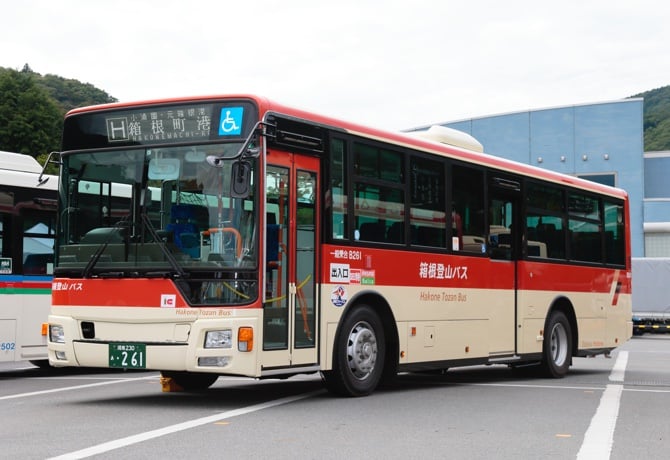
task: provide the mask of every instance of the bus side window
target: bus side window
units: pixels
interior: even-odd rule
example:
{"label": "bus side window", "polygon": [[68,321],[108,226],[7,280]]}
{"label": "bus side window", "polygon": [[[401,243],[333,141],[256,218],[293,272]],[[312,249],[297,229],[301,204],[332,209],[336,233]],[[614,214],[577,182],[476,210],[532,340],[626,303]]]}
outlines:
{"label": "bus side window", "polygon": [[267,252],[266,259],[268,264],[276,263],[279,262],[279,224],[268,224],[266,228],[266,242]]}
{"label": "bus side window", "polygon": [[23,264],[23,273],[26,275],[49,275],[53,274],[53,265],[54,257],[53,253],[44,253],[42,254],[33,254],[27,255]]}
{"label": "bus side window", "polygon": [[510,233],[498,233],[496,234],[491,234],[489,241],[489,251],[492,259],[505,260],[512,260],[513,247],[512,234]]}
{"label": "bus side window", "polygon": [[385,241],[385,227],[383,223],[379,222],[367,222],[361,224],[359,229],[360,235],[360,240],[364,241],[383,242]]}
{"label": "bus side window", "polygon": [[[457,237],[452,243],[452,250],[476,254],[484,254],[486,250],[486,233],[484,223],[485,204],[484,199],[484,175],[482,170],[464,166],[454,165],[452,169],[452,192],[453,200],[452,207],[453,229],[455,225],[459,225],[462,229],[462,237],[459,230]],[[460,224],[456,224],[457,215]],[[455,247],[458,241],[460,248]]]}
{"label": "bus side window", "polygon": [[389,243],[402,244],[405,242],[404,235],[404,222],[400,221],[401,222],[393,222],[387,231],[387,240]]}
{"label": "bus side window", "polygon": [[423,226],[419,226],[417,230],[417,244],[421,246],[436,247],[441,248],[445,246],[444,230],[443,228]]}

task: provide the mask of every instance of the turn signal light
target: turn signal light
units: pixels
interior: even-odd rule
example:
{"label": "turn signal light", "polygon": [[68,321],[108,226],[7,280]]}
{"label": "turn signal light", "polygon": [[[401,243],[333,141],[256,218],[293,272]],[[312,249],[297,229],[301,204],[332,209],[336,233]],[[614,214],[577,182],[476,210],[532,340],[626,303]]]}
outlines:
{"label": "turn signal light", "polygon": [[238,350],[244,352],[249,352],[253,350],[253,327],[240,327],[238,330]]}

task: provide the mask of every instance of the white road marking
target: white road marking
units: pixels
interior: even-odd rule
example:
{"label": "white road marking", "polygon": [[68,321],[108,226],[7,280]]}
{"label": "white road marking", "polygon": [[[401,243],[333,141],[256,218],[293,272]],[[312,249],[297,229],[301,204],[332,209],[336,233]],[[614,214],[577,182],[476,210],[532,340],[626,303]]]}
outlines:
{"label": "white road marking", "polygon": [[148,377],[117,379],[113,380],[89,384],[72,386],[47,390],[24,393],[2,396],[0,397],[0,401],[34,396],[48,394],[94,387],[140,380],[152,379],[156,379],[156,376],[150,376]]}
{"label": "white road marking", "polygon": [[[614,433],[619,413],[620,401],[623,390],[623,384],[608,384],[602,396],[598,407],[585,434],[582,445],[577,455],[577,460],[609,460],[613,444]],[[628,357],[628,351],[620,351],[615,364],[609,377],[610,381],[623,383]]]}
{"label": "white road marking", "polygon": [[308,398],[324,392],[324,389],[287,397],[229,411],[184,422],[177,424],[111,441],[77,451],[64,454],[60,456],[54,457],[48,460],[72,460],[85,458],[104,453],[123,447],[142,442],[177,432],[216,422],[238,416],[262,410]]}
{"label": "white road marking", "polygon": [[603,386],[579,386],[557,385],[533,384],[513,384],[491,383],[449,383],[450,385],[459,386],[474,386],[497,387],[522,388],[566,390],[603,390]]}
{"label": "white road marking", "polygon": [[609,377],[609,380],[613,382],[624,382],[624,376],[628,360],[628,351],[619,351],[617,359]]}

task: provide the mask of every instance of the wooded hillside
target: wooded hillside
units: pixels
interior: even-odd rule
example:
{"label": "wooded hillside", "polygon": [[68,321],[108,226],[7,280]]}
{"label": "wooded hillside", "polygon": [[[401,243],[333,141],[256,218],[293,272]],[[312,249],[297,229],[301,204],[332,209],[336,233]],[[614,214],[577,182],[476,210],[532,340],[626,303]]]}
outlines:
{"label": "wooded hillside", "polygon": [[43,76],[35,72],[26,64],[21,71],[0,67],[0,150],[28,154],[34,156],[43,162],[48,153],[60,149],[61,135],[64,114],[72,108],[117,101],[114,97],[90,84],[49,74]]}
{"label": "wooded hillside", "polygon": [[636,95],[632,97],[644,97],[644,119],[643,123],[644,127],[644,152],[670,150],[670,86],[665,86]]}

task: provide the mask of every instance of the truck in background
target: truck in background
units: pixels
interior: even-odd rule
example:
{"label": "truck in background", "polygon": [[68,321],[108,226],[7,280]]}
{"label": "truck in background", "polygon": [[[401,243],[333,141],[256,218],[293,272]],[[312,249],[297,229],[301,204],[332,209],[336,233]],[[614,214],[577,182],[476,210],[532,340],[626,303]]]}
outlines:
{"label": "truck in background", "polygon": [[647,332],[657,333],[670,332],[670,258],[632,258],[632,291],[633,335],[641,335]]}

